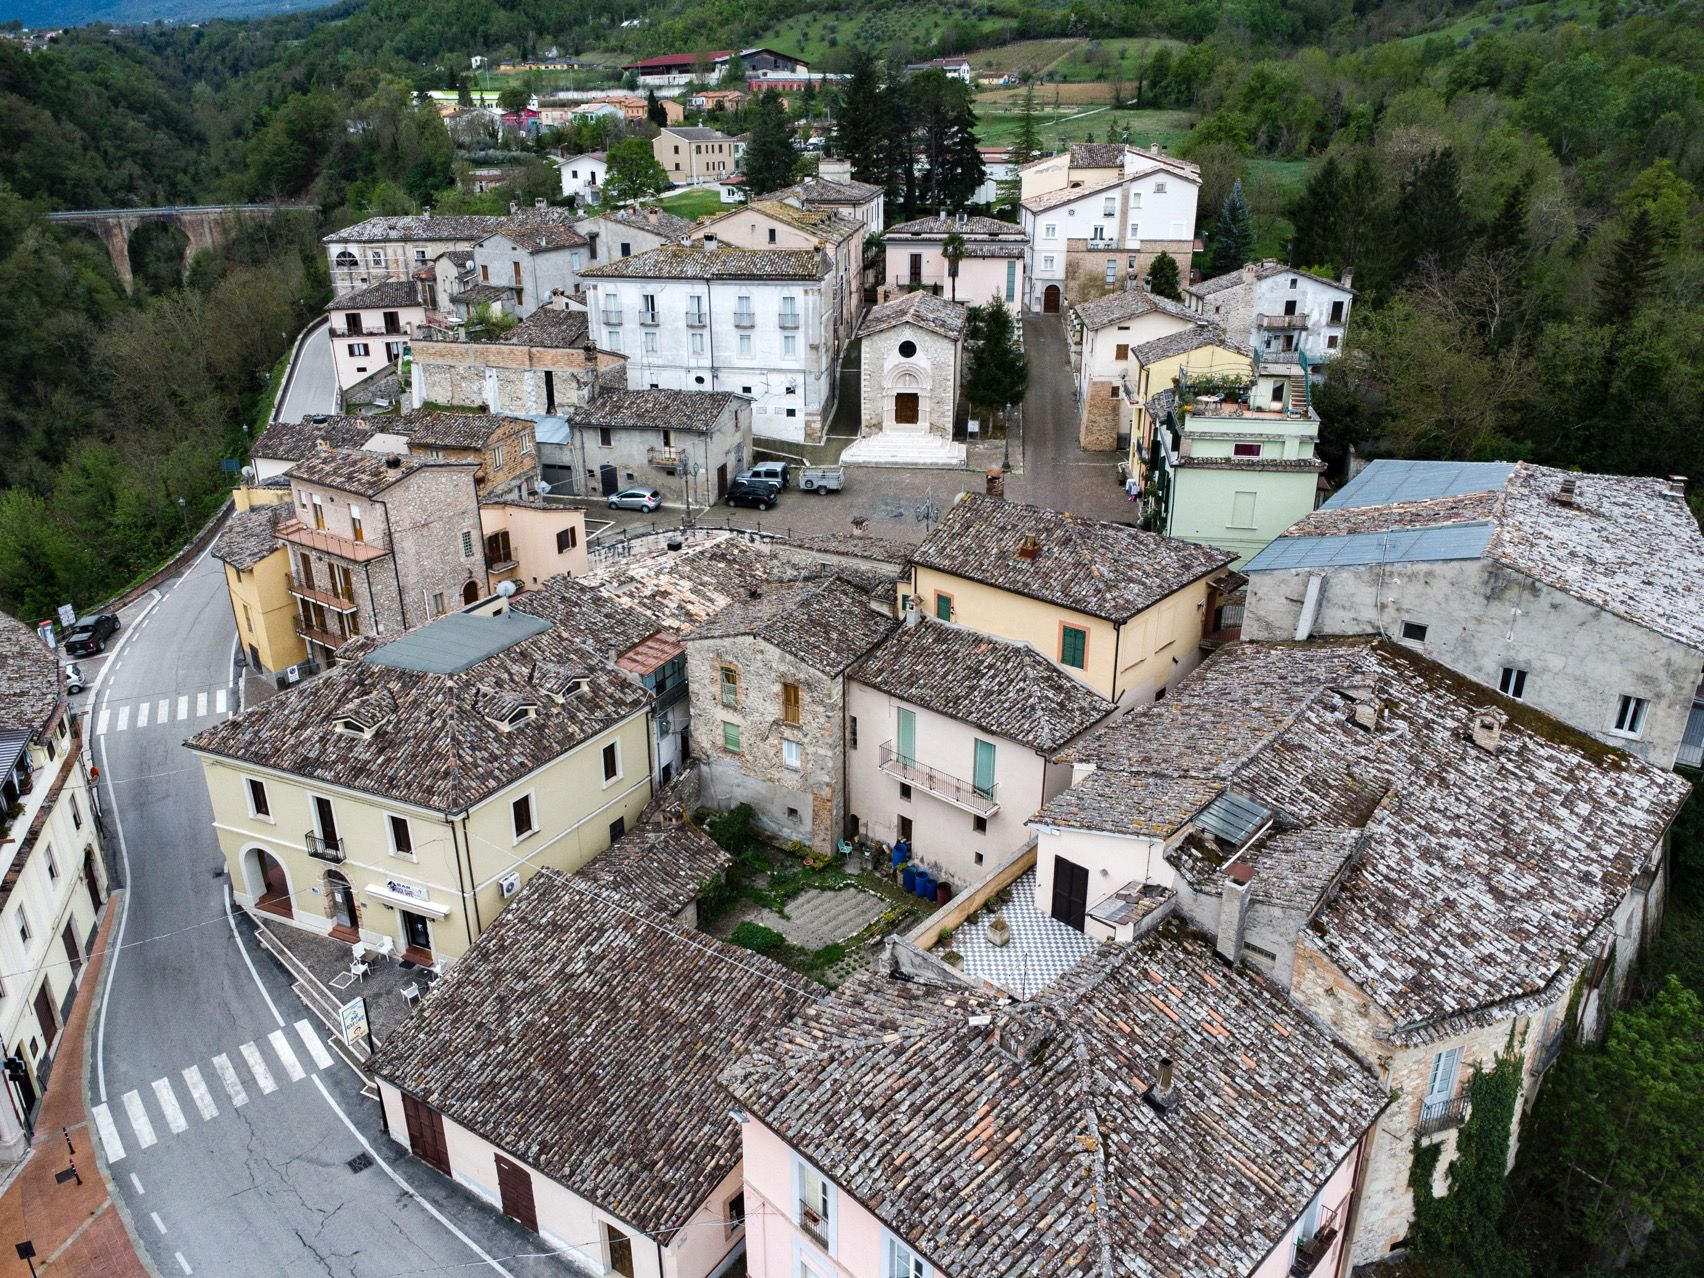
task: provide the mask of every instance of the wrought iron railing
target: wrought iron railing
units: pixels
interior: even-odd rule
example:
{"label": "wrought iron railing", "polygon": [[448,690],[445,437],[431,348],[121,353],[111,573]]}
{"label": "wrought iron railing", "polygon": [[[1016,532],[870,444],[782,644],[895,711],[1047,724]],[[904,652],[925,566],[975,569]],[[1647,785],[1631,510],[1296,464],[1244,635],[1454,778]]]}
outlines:
{"label": "wrought iron railing", "polygon": [[342,841],[335,837],[328,838],[310,831],[304,835],[308,856],[328,862],[341,863],[346,859]]}
{"label": "wrought iron railing", "polygon": [[1468,1104],[1467,1097],[1465,1093],[1446,1099],[1423,1102],[1417,1133],[1422,1138],[1461,1125],[1466,1121]]}
{"label": "wrought iron railing", "polygon": [[983,816],[989,815],[998,809],[997,785],[979,787],[970,782],[908,758],[897,750],[893,742],[889,740],[880,747],[879,767],[887,774],[912,785],[920,787],[940,797]]}

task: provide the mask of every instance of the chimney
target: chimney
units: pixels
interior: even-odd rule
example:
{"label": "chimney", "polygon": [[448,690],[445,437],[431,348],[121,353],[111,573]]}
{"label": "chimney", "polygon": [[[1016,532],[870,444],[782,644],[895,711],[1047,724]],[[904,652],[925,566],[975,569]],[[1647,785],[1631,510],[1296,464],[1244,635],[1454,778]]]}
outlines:
{"label": "chimney", "polygon": [[538,210],[545,210],[548,206],[548,202],[544,197],[539,197],[534,199],[534,208]]}
{"label": "chimney", "polygon": [[1003,500],[1005,493],[1005,480],[1003,467],[993,466],[988,468],[985,477],[985,495]]}
{"label": "chimney", "polygon": [[852,534],[854,538],[868,537],[869,517],[862,515],[853,517],[851,521]]}
{"label": "chimney", "polygon": [[1144,1101],[1152,1108],[1162,1114],[1168,1114],[1176,1107],[1177,1097],[1174,1079],[1174,1061],[1168,1056],[1159,1058],[1156,1080],[1143,1095]]}
{"label": "chimney", "polygon": [[1687,477],[1682,475],[1668,475],[1665,480],[1666,486],[1665,495],[1677,498],[1684,499],[1686,494]]}
{"label": "chimney", "polygon": [[1021,538],[1019,547],[1017,551],[1017,557],[1028,560],[1034,560],[1039,555],[1039,539],[1033,534],[1025,533]]}
{"label": "chimney", "polygon": [[1482,708],[1474,713],[1470,726],[1470,733],[1473,744],[1488,754],[1495,754],[1499,751],[1501,733],[1507,721],[1507,716],[1499,710],[1488,708]]}
{"label": "chimney", "polygon": [[915,595],[909,595],[906,600],[902,624],[908,628],[916,626],[919,622],[920,614]]}
{"label": "chimney", "polygon": [[510,201],[508,205],[508,210],[511,215],[517,214],[519,211],[519,207],[518,202]]}
{"label": "chimney", "polygon": [[655,224],[659,219],[660,210],[654,206],[647,206],[646,211],[647,220]]}
{"label": "chimney", "polygon": [[1376,700],[1370,699],[1356,702],[1351,711],[1351,720],[1355,726],[1369,732],[1373,731],[1378,725],[1380,714],[1379,706]]}
{"label": "chimney", "polygon": [[1344,289],[1351,289],[1354,276],[1354,271],[1352,267],[1343,270],[1340,276],[1340,283]]}
{"label": "chimney", "polygon": [[394,470],[400,469],[402,464],[400,456],[394,454],[390,454],[386,456],[384,464],[386,468]]}
{"label": "chimney", "polygon": [[1256,268],[1254,264],[1250,263],[1244,265],[1240,268],[1242,279],[1246,282],[1255,282],[1256,278]]}
{"label": "chimney", "polygon": [[1571,475],[1563,478],[1553,499],[1559,504],[1566,505],[1574,505],[1577,489],[1577,478]]}
{"label": "chimney", "polygon": [[432,209],[430,205],[423,205],[421,209],[421,216],[423,220],[430,220],[432,216]]}
{"label": "chimney", "polygon": [[1255,874],[1255,867],[1245,862],[1234,861],[1225,867],[1215,949],[1227,963],[1235,964],[1240,961],[1244,942],[1244,934],[1250,899],[1249,884]]}

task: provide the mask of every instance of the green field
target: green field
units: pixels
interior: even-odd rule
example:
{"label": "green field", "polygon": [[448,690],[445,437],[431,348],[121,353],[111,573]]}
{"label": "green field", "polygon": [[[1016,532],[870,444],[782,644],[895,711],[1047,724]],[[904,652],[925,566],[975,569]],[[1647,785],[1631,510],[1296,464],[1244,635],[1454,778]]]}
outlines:
{"label": "green field", "polygon": [[925,51],[934,47],[935,38],[949,27],[961,35],[998,39],[1002,24],[993,19],[969,16],[948,3],[914,3],[897,5],[855,17],[839,11],[805,12],[778,24],[755,43],[797,56],[814,63],[843,61],[852,49],[864,47],[879,55],[892,48]]}
{"label": "green field", "polygon": [[[1195,119],[1193,112],[1178,110],[1111,110],[1102,104],[1037,113],[1042,149],[1053,150],[1072,143],[1105,140],[1110,123],[1122,139],[1127,130],[1131,144],[1146,146],[1159,143],[1172,149],[1187,134]],[[1005,104],[1012,109],[1002,110],[995,105],[978,102],[978,139],[984,145],[999,146],[1010,145],[1017,140],[1021,123],[1014,104]]]}
{"label": "green field", "polygon": [[1542,25],[1548,16],[1554,15],[1559,18],[1570,12],[1578,14],[1580,5],[1568,6],[1548,2],[1529,4],[1509,9],[1498,15],[1488,6],[1479,13],[1460,19],[1438,29],[1407,37],[1407,41],[1421,41],[1442,36],[1454,42],[1473,37],[1473,32],[1478,28],[1482,36],[1501,31],[1513,30],[1517,22],[1524,18],[1534,25]]}
{"label": "green field", "polygon": [[1104,40],[1088,40],[1079,42],[1076,50],[1052,69],[1064,80],[1078,82],[1123,80],[1134,81],[1158,49],[1168,47],[1177,52],[1185,47],[1180,41],[1153,38],[1116,38]]}
{"label": "green field", "polygon": [[656,207],[681,217],[692,219],[718,214],[730,207],[722,203],[719,194],[713,190],[693,189],[660,198],[654,202]]}

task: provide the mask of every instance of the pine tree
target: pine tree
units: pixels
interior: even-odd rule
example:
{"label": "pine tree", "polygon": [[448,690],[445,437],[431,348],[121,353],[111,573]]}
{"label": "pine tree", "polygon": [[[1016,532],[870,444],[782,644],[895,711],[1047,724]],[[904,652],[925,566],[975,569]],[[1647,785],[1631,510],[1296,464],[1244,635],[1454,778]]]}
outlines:
{"label": "pine tree", "polygon": [[649,122],[661,128],[667,123],[666,113],[653,88],[647,92],[646,105],[646,117]]}
{"label": "pine tree", "polygon": [[887,188],[891,175],[887,119],[886,89],[882,82],[880,69],[867,49],[860,48],[854,55],[850,77],[845,83],[836,115],[835,141],[837,154],[851,162],[853,178]]}
{"label": "pine tree", "polygon": [[918,200],[924,208],[959,209],[983,182],[984,168],[976,138],[976,119],[968,86],[935,68],[914,77],[905,87],[909,110],[906,127],[915,144],[914,161],[921,161]]}
{"label": "pine tree", "polygon": [[1529,251],[1529,239],[1527,230],[1528,208],[1528,190],[1524,179],[1509,190],[1495,216],[1486,228],[1483,241],[1486,252],[1493,255],[1506,255],[1523,260]]}
{"label": "pine tree", "polygon": [[1654,230],[1649,209],[1641,206],[1634,213],[1600,270],[1595,282],[1597,297],[1594,318],[1599,325],[1620,326],[1633,317],[1639,307],[1655,290],[1661,266],[1654,243]]}
{"label": "pine tree", "polygon": [[1452,150],[1433,151],[1418,163],[1403,183],[1392,223],[1392,247],[1399,269],[1398,277],[1425,263],[1449,272],[1461,264],[1472,229],[1460,194],[1460,162]]}
{"label": "pine tree", "polygon": [[793,130],[787,120],[782,102],[778,94],[771,89],[760,98],[744,160],[744,171],[748,190],[754,198],[787,186],[792,180],[799,155]]}
{"label": "pine tree", "polygon": [[1177,261],[1168,253],[1162,252],[1155,258],[1150,267],[1147,284],[1150,291],[1159,296],[1181,302],[1182,298],[1179,282],[1179,269]]}
{"label": "pine tree", "polygon": [[965,331],[965,351],[964,394],[969,405],[989,415],[1022,401],[1027,390],[1029,374],[1026,356],[1014,346],[1015,324],[1011,312],[997,299],[969,309]]}
{"label": "pine tree", "polygon": [[1020,167],[1036,158],[1040,151],[1039,131],[1035,106],[1035,87],[1033,81],[1026,85],[1020,105],[1018,138],[1011,149],[1011,161],[1014,167]]}
{"label": "pine tree", "polygon": [[1310,178],[1290,209],[1290,216],[1294,229],[1289,260],[1295,266],[1341,269],[1345,242],[1344,209],[1345,180],[1341,167],[1334,156],[1328,156]]}
{"label": "pine tree", "polygon": [[1209,270],[1212,275],[1222,275],[1236,270],[1251,259],[1254,247],[1254,234],[1251,215],[1238,177],[1223,205],[1213,233]]}

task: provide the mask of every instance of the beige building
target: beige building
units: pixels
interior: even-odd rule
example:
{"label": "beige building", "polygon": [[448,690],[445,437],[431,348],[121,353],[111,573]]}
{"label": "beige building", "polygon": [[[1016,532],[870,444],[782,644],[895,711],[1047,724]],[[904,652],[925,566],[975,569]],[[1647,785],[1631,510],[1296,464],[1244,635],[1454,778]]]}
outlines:
{"label": "beige building", "polygon": [[691,186],[728,181],[737,171],[735,139],[713,128],[674,125],[662,128],[652,144],[654,155],[674,186]]}
{"label": "beige building", "polygon": [[536,500],[507,499],[480,503],[479,511],[484,538],[489,593],[506,580],[525,587],[537,587],[548,578],[560,575],[584,576],[588,569],[584,509],[552,505]]}
{"label": "beige building", "polygon": [[968,493],[961,495],[911,557],[908,575],[898,584],[900,610],[913,606],[935,618],[1025,643],[1108,699],[1127,706],[1159,699],[1200,663],[1202,638],[1212,630],[1218,603],[1230,584],[1223,570],[1234,556],[1205,546],[1156,536],[1131,527]]}
{"label": "beige building", "polygon": [[495,341],[470,341],[462,329],[429,328],[412,343],[411,403],[417,410],[431,404],[482,408],[493,414],[562,415],[589,402],[594,385],[625,384],[624,356],[592,347],[585,312],[542,308]]}
{"label": "beige building", "polygon": [[426,322],[427,309],[419,284],[412,280],[379,282],[333,299],[325,309],[329,317],[328,333],[339,390],[346,391],[398,361],[414,332]]}
{"label": "beige building", "polygon": [[1135,423],[1137,383],[1132,380],[1131,351],[1151,341],[1200,326],[1190,309],[1139,286],[1075,305],[1071,309],[1080,411],[1079,444],[1086,450],[1107,451],[1128,445]]}
{"label": "beige building", "polygon": [[1241,643],[1222,649],[1170,698],[1102,729],[1070,751],[1078,779],[1031,822],[1038,835],[1035,908],[1097,940],[1123,939],[1131,900],[1171,909],[1212,938],[1224,962],[1260,971],[1372,1066],[1391,1097],[1360,1172],[1362,1203],[1345,1227],[1355,1265],[1379,1260],[1408,1235],[1414,1207],[1408,1172],[1417,1146],[1441,1146],[1432,1191],[1442,1193],[1475,1072],[1509,1051],[1521,1061],[1521,1116],[1567,1033],[1596,1036],[1663,910],[1665,832],[1688,792],[1685,782],[1455,674],[1392,641],[1360,638],[1295,643]]}
{"label": "beige building", "polygon": [[[882,284],[893,289],[929,289],[937,295],[969,305],[979,305],[995,299],[1017,310],[1025,297],[1023,270],[1027,244],[1023,227],[1017,223],[961,213],[913,220],[889,227],[884,236],[885,267]],[[951,235],[962,241],[961,258],[955,262],[945,252]]]}
{"label": "beige building", "polygon": [[1253,351],[1225,336],[1222,329],[1200,323],[1131,345],[1125,375],[1120,384],[1130,401],[1132,412],[1127,472],[1145,484],[1155,461],[1155,450],[1165,442],[1159,439],[1159,417],[1154,410],[1167,404],[1166,396],[1183,379],[1203,393],[1223,394],[1228,389],[1245,390],[1256,379]]}
{"label": "beige building", "polygon": [[81,732],[66,702],[63,676],[56,656],[28,625],[0,613],[0,973],[0,1047],[22,1066],[5,1084],[10,1103],[0,1104],[0,1168],[14,1164],[29,1152],[28,1120],[39,1104],[97,926],[107,884],[93,790],[83,761]]}
{"label": "beige building", "polygon": [[694,222],[651,205],[643,207],[630,206],[611,210],[602,210],[576,224],[588,241],[588,264],[595,265],[637,255],[666,244],[683,242],[693,229]]}
{"label": "beige building", "polygon": [[291,925],[400,954],[426,966],[459,958],[536,870],[575,870],[625,832],[652,796],[650,697],[633,679],[596,662],[575,637],[539,619],[505,609],[483,614],[454,613],[386,641],[366,636],[346,651],[336,668],[194,737],[187,745],[201,757],[219,841],[238,903]]}
{"label": "beige building", "polygon": [[1019,852],[1032,839],[1026,823],[1043,804],[1071,784],[1072,768],[1053,761],[1054,753],[1113,713],[1115,706],[1026,645],[924,617],[912,609],[904,624],[850,670],[846,690],[847,826],[890,844],[905,840],[912,856],[939,880],[960,887],[980,880]]}
{"label": "beige building", "polygon": [[289,473],[293,516],[277,526],[276,533],[290,547],[291,591],[298,601],[298,627],[314,662],[329,664],[338,648],[358,635],[394,635],[485,595],[486,569],[473,463],[436,460],[416,455],[337,449],[316,451],[296,464]]}

